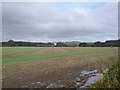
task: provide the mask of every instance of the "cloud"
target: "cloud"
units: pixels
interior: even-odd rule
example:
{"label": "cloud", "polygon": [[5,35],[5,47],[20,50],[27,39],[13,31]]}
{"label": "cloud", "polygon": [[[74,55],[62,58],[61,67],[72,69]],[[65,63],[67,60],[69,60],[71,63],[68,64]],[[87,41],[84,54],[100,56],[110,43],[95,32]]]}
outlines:
{"label": "cloud", "polygon": [[56,6],[55,3],[3,3],[3,13],[2,11],[3,19],[3,41],[11,39],[17,40],[30,41],[67,41],[71,40],[88,41],[104,41],[108,39],[117,39],[118,37],[118,20],[117,3],[109,3],[101,7],[93,9],[90,8],[76,7],[69,10],[65,10],[64,13],[61,14],[57,13],[56,8],[55,10]]}

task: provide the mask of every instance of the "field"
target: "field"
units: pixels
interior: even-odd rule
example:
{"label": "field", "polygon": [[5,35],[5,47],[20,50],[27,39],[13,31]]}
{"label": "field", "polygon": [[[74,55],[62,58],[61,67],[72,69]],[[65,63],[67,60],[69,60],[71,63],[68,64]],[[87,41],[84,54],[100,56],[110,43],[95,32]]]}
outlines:
{"label": "field", "polygon": [[[6,88],[12,88],[31,87],[45,87],[49,85],[51,83],[55,83],[56,81],[58,85],[65,85],[70,87],[74,87],[74,79],[79,76],[80,72],[84,70],[94,70],[96,69],[100,70],[104,69],[109,65],[113,58],[116,58],[118,54],[118,48],[116,47],[3,47],[2,50],[2,65],[3,87]],[[43,82],[45,83],[44,85],[39,84]],[[35,82],[38,82],[40,83],[35,85]]]}

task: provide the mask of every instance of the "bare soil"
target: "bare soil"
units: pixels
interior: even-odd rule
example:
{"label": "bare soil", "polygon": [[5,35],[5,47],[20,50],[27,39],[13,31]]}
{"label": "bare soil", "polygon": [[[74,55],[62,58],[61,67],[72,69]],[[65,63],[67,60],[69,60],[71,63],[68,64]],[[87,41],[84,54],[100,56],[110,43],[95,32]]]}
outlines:
{"label": "bare soil", "polygon": [[[102,69],[105,63],[106,62],[103,62],[99,61],[95,62],[92,61],[88,63],[86,62],[80,65],[71,66],[62,68],[47,69],[47,70],[34,72],[22,73],[21,74],[10,77],[3,78],[3,88],[20,88],[21,86],[28,85],[30,87],[32,86],[30,85],[29,84],[33,82],[39,82],[37,81],[44,82],[45,82],[49,80],[55,81],[56,80],[61,80],[61,84],[66,85],[70,87],[74,87],[74,81],[75,77],[77,77],[82,70],[89,70],[100,69],[98,70]],[[23,78],[19,79],[17,78],[21,77]]]}
{"label": "bare soil", "polygon": [[[20,63],[4,64],[2,66],[2,70],[3,76],[2,80],[3,88],[21,88],[21,87],[26,85],[28,87],[40,87],[42,86],[37,86],[31,85],[31,83],[36,82],[46,82],[48,81],[55,82],[59,80],[61,80],[60,84],[63,85],[65,85],[74,88],[75,86],[75,81],[74,83],[75,78],[79,76],[80,72],[84,70],[93,70],[97,69],[100,71],[106,68],[106,65],[110,64],[110,61],[108,60],[94,60],[94,57],[99,56],[105,56],[111,58],[114,53],[115,52],[110,52],[106,53],[97,53],[86,55],[78,55],[70,56],[58,57],[51,59],[47,60],[29,61],[25,61]],[[67,48],[51,48],[47,50],[40,53],[41,54],[50,54],[66,52],[74,52],[85,51],[89,50],[102,49],[100,48],[77,48],[79,47],[73,48],[74,47],[71,47]],[[35,52],[39,52],[41,50],[36,50],[29,52],[11,56],[11,57],[15,57],[21,55],[29,55]],[[47,84],[42,87],[46,87],[48,83],[45,83]],[[5,56],[2,58],[7,58],[7,56]],[[110,49],[108,48],[103,48],[106,49]],[[39,56],[39,53],[38,54]]]}

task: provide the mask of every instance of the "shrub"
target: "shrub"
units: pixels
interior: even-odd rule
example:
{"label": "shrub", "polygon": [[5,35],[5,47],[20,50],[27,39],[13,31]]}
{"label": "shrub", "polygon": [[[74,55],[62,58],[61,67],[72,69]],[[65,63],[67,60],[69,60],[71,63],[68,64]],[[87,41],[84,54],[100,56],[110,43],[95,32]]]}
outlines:
{"label": "shrub", "polygon": [[98,82],[94,83],[92,87],[97,88],[120,88],[120,62],[118,58],[116,61],[115,59],[112,65],[107,72],[103,73],[104,76],[103,79]]}

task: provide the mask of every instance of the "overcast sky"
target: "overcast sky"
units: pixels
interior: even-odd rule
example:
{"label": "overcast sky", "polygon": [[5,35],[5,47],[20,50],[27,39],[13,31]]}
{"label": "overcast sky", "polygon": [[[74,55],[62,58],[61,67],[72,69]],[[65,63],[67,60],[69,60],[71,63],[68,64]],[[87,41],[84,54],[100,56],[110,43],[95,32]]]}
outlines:
{"label": "overcast sky", "polygon": [[2,36],[3,41],[6,41],[11,39],[19,41],[21,40],[24,41],[43,41],[41,42],[55,41],[102,41],[114,39],[118,39],[118,3],[113,2],[109,3],[94,3],[90,2],[84,3],[73,3],[75,2],[69,3],[52,3],[54,2],[48,3],[24,3],[26,2],[20,3],[15,3],[9,2],[11,3],[3,3],[2,8],[2,21],[3,29]]}

